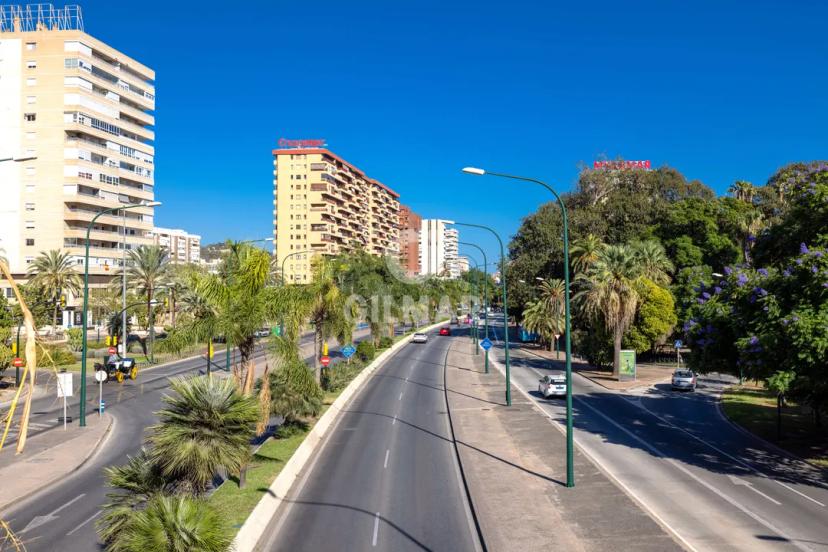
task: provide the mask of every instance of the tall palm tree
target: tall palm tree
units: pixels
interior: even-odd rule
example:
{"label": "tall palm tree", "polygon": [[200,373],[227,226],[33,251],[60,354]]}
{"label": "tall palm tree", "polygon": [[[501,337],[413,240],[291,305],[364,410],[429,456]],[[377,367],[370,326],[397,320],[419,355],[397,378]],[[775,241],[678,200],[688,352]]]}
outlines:
{"label": "tall palm tree", "polygon": [[110,552],[228,552],[232,547],[233,533],[225,517],[218,512],[206,501],[182,496],[169,496],[159,495],[152,499],[145,510],[136,513],[134,517],[123,530],[124,534],[118,540],[119,546]]}
{"label": "tall palm tree", "polygon": [[574,242],[571,249],[572,267],[577,272],[584,272],[594,263],[597,258],[599,253],[605,246],[599,237],[593,234],[588,234],[587,236]]}
{"label": "tall palm tree", "polygon": [[323,345],[330,337],[335,337],[343,344],[350,341],[354,327],[354,316],[348,316],[346,300],[347,298],[338,285],[335,272],[336,268],[333,261],[318,256],[312,261],[313,279],[309,289],[313,299],[313,306],[310,319],[314,326],[314,336],[317,354],[314,360],[314,366],[317,382],[321,381],[321,374],[318,361],[322,353]]}
{"label": "tall palm tree", "polygon": [[142,245],[129,251],[129,265],[127,269],[127,285],[134,291],[146,298],[148,325],[151,318],[152,301],[158,288],[164,285],[167,274],[169,259],[168,249],[158,245]]}
{"label": "tall palm tree", "polygon": [[44,289],[54,302],[52,327],[54,332],[57,327],[57,317],[60,306],[60,300],[63,293],[67,291],[78,294],[83,285],[81,276],[75,269],[76,265],[68,253],[57,250],[51,250],[46,252],[42,252],[33,262],[28,271],[31,283]]}
{"label": "tall palm tree", "polygon": [[673,264],[668,257],[662,244],[655,240],[647,240],[633,243],[631,246],[641,268],[641,275],[658,284],[667,284],[671,280],[669,275],[674,269]]}
{"label": "tall palm tree", "polygon": [[254,398],[243,395],[231,379],[204,376],[192,378],[171,380],[172,395],[167,395],[163,399],[167,407],[158,412],[159,423],[151,428],[148,441],[152,444],[150,455],[165,477],[178,479],[196,495],[203,492],[221,467],[239,474],[251,456],[249,444],[255,433],[255,425],[259,415],[259,406]]}
{"label": "tall palm tree", "polygon": [[742,181],[740,180],[735,182],[730,187],[728,191],[733,194],[736,199],[750,203],[752,203],[756,194],[756,190],[753,184],[747,181]]}
{"label": "tall palm tree", "polygon": [[614,350],[613,373],[617,377],[619,373],[621,344],[623,335],[632,322],[636,313],[639,296],[635,289],[636,281],[641,275],[641,265],[633,249],[625,245],[610,245],[603,248],[587,272],[579,275],[577,281],[581,289],[573,298],[585,316],[597,323],[602,323],[613,337]]}
{"label": "tall palm tree", "polygon": [[532,302],[528,303],[523,312],[523,325],[529,331],[539,334],[543,342],[551,346],[556,335],[560,335],[564,331],[565,323],[565,282],[560,279],[543,280],[539,287],[539,298]]}

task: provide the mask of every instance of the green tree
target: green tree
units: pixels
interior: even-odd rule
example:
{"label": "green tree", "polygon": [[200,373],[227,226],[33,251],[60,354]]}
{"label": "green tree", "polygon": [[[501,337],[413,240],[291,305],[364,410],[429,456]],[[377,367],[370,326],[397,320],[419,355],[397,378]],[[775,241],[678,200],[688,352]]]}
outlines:
{"label": "green tree", "polygon": [[173,394],[162,398],[167,407],[158,412],[159,423],[151,428],[148,441],[152,444],[151,457],[160,468],[165,477],[181,480],[195,494],[202,493],[221,467],[239,474],[250,458],[250,442],[255,434],[255,425],[259,415],[259,407],[255,399],[241,394],[233,381],[205,376],[186,379],[173,379],[170,384]]}
{"label": "green tree", "polygon": [[587,272],[578,276],[579,291],[574,298],[584,316],[589,320],[601,323],[613,337],[613,373],[617,378],[620,367],[620,353],[623,336],[634,319],[639,299],[636,286],[641,273],[641,266],[632,248],[622,245],[610,245],[600,251],[598,257]]}
{"label": "green tree", "polygon": [[152,307],[152,301],[159,287],[166,283],[169,260],[168,250],[162,246],[154,245],[142,245],[134,249],[129,250],[129,264],[126,270],[127,282],[129,289],[145,297],[147,318],[149,320]]}
{"label": "green tree", "polygon": [[647,278],[640,278],[635,286],[639,299],[638,309],[633,322],[623,338],[624,347],[635,349],[638,354],[648,351],[652,351],[657,345],[663,344],[665,338],[670,335],[677,321],[673,297],[667,289],[661,287]]}
{"label": "green tree", "polygon": [[570,251],[572,267],[577,272],[585,272],[597,260],[599,252],[606,246],[599,237],[593,234],[589,234],[583,238],[574,242]]}
{"label": "green tree", "polygon": [[331,337],[336,337],[340,343],[347,343],[351,341],[354,327],[355,312],[353,312],[353,305],[347,302],[347,297],[339,287],[336,276],[336,263],[319,256],[312,261],[312,281],[309,287],[313,300],[310,318],[314,331],[317,355],[314,361],[314,366],[317,382],[321,382],[321,373],[318,362],[322,355],[324,343]]}
{"label": "green tree", "polygon": [[42,253],[34,260],[29,269],[30,284],[39,287],[44,290],[51,302],[52,308],[52,329],[56,331],[58,313],[61,307],[61,299],[65,291],[77,295],[82,287],[82,280],[80,275],[75,269],[76,264],[73,259],[68,253],[57,250],[51,250]]}
{"label": "green tree", "polygon": [[785,402],[785,396],[796,376],[795,371],[777,371],[765,380],[765,387],[776,394],[777,404],[777,439],[782,440],[782,408]]}
{"label": "green tree", "polygon": [[649,279],[656,284],[666,284],[670,282],[670,274],[674,268],[673,264],[667,256],[664,247],[657,240],[646,240],[632,243],[632,248],[635,255],[641,268],[641,275]]}
{"label": "green tree", "polygon": [[313,375],[305,364],[297,357],[284,362],[273,372],[269,374],[270,395],[271,399],[270,405],[272,414],[283,417],[288,424],[299,422],[303,418],[318,415],[322,407],[323,392]]}
{"label": "green tree", "polygon": [[145,509],[137,512],[129,523],[123,529],[124,535],[118,538],[119,546],[111,552],[225,552],[230,550],[233,538],[231,529],[225,517],[205,501],[182,496],[169,496],[159,495],[152,498]]}

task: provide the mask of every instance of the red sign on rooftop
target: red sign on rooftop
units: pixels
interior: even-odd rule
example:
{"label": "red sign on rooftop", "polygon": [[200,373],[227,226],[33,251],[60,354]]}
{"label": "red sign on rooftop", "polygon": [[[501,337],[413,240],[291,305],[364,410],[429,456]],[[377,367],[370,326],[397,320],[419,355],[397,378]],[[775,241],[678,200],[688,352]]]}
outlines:
{"label": "red sign on rooftop", "polygon": [[601,169],[609,170],[632,169],[651,169],[651,160],[621,160],[619,161],[594,161],[594,169],[598,170]]}
{"label": "red sign on rooftop", "polygon": [[278,146],[282,148],[319,148],[326,147],[325,139],[315,139],[293,140],[282,138],[278,142]]}

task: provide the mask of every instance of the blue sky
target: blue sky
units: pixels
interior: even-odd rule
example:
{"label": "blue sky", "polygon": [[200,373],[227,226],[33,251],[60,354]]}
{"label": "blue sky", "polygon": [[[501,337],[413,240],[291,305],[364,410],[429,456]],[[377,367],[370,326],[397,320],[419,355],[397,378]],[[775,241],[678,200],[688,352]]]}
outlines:
{"label": "blue sky", "polygon": [[[402,201],[424,216],[492,224],[507,242],[523,218],[548,198],[544,189],[460,174],[461,166],[472,165],[544,179],[565,191],[575,185],[579,163],[590,163],[599,156],[650,159],[657,166],[666,163],[722,192],[737,178],[763,183],[776,168],[792,161],[825,158],[828,147],[827,71],[828,41],[822,27],[828,19],[828,3],[817,0],[726,2],[625,1],[559,2],[416,1],[278,2],[250,1],[230,9],[232,2],[82,2],[86,31],[157,70],[156,198],[165,203],[157,212],[157,223],[202,234],[205,243],[272,235],[272,150],[279,138],[325,138],[332,150],[400,193]],[[495,242],[490,236],[461,230],[461,240],[479,242],[495,257]]]}

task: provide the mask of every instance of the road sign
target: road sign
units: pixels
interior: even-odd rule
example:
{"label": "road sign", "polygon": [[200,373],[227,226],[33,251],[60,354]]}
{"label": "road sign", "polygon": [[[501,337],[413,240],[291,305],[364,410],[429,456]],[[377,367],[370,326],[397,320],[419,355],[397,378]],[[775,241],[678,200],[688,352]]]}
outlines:
{"label": "road sign", "polygon": [[636,380],[636,355],[635,350],[620,350],[620,358],[619,379],[620,381],[629,380]]}
{"label": "road sign", "polygon": [[683,345],[682,341],[680,340],[676,340],[674,344],[674,347],[677,349],[681,349]]}
{"label": "road sign", "polygon": [[281,336],[281,330],[280,326],[275,326],[271,328],[271,334],[278,337],[279,336]]}
{"label": "road sign", "polygon": [[96,381],[100,383],[103,382],[107,379],[108,375],[106,371],[102,370],[99,370],[95,372],[95,377]]}
{"label": "road sign", "polygon": [[325,355],[320,358],[320,360],[321,364],[326,367],[329,365],[331,360],[329,356]]}
{"label": "road sign", "polygon": [[12,363],[14,367],[19,368],[23,366],[24,365],[24,361],[21,358],[17,357],[18,358],[14,358]]}
{"label": "road sign", "polygon": [[487,351],[492,347],[492,343],[488,338],[484,338],[480,343],[480,347]]}
{"label": "road sign", "polygon": [[57,374],[58,378],[57,387],[57,397],[69,397],[73,396],[73,386],[72,373],[64,372]]}
{"label": "road sign", "polygon": [[116,353],[117,351],[115,347],[109,347],[108,349],[108,353],[111,355]]}
{"label": "road sign", "polygon": [[342,348],[341,352],[346,359],[351,357],[356,351],[356,350],[353,346],[349,344]]}

